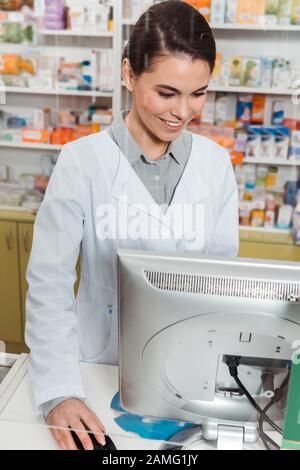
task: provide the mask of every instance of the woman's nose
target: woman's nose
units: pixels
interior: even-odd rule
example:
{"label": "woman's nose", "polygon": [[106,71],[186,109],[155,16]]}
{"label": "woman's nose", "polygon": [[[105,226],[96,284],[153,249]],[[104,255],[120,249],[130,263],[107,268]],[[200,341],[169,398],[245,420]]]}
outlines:
{"label": "woman's nose", "polygon": [[187,120],[191,113],[191,110],[188,102],[186,101],[181,101],[171,112],[172,116],[177,119],[181,121],[183,121]]}

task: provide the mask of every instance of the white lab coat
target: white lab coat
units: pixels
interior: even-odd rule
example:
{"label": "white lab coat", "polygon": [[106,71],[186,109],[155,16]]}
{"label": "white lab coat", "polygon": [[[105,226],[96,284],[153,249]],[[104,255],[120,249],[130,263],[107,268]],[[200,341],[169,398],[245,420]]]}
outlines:
{"label": "white lab coat", "polygon": [[[184,234],[180,240],[172,239],[172,230],[169,239],[122,239],[116,240],[97,236],[97,209],[104,204],[112,204],[118,214],[119,201],[129,209],[135,208],[145,223],[168,225],[162,216],[155,217],[151,211],[156,203],[106,130],[65,145],[59,158],[35,222],[33,244],[27,272],[27,279],[29,286],[26,303],[27,320],[26,325],[26,341],[31,351],[29,363],[29,374],[36,406],[57,397],[76,396],[84,398],[85,394],[79,370],[79,360],[103,363],[118,364],[117,339],[116,264],[116,252],[119,247],[171,252],[193,250],[206,255],[236,256],[238,249],[238,217],[237,186],[228,153],[221,147],[204,137],[193,134],[193,142],[190,156],[181,179],[176,189],[171,205],[200,204],[204,207],[205,220],[197,229],[203,236],[201,243],[192,244]],[[81,257],[81,276],[78,294],[74,300],[73,286],[76,276],[75,268],[79,253]]]}

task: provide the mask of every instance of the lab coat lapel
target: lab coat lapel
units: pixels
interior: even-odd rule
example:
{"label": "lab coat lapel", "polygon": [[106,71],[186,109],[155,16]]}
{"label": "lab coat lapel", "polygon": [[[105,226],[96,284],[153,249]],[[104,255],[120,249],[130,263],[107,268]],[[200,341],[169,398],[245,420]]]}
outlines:
{"label": "lab coat lapel", "polygon": [[[209,193],[208,187],[201,174],[201,170],[200,165],[197,165],[197,154],[194,142],[192,146],[191,153],[181,178],[176,189],[171,203],[165,213],[161,209],[159,205],[154,200],[151,195],[126,158],[107,133],[108,138],[114,143],[114,155],[117,160],[117,170],[111,192],[111,197],[120,204],[125,204],[137,212],[146,215],[152,219],[152,223],[159,223],[172,234],[172,239],[167,240],[175,250],[179,242],[173,239],[174,232],[173,230],[174,216],[172,219],[171,212],[176,215],[176,210],[181,208],[185,205],[192,206],[208,197]],[[159,249],[166,249],[165,239],[162,244],[155,245]]]}

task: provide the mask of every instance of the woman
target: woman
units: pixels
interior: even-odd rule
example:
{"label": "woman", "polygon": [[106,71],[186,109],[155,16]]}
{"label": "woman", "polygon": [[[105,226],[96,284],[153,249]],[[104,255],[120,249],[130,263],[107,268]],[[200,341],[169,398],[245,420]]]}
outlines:
{"label": "woman", "polygon": [[[63,148],[35,223],[33,247],[27,274],[28,283],[26,341],[31,350],[29,371],[36,406],[44,412],[49,425],[63,427],[67,430],[53,430],[54,437],[64,449],[76,448],[67,427],[84,430],[84,424],[95,433],[100,443],[104,441],[103,426],[97,417],[84,403],[85,395],[79,371],[79,360],[103,363],[117,364],[116,251],[121,247],[151,250],[180,251],[193,250],[206,255],[236,256],[238,244],[237,189],[229,156],[225,150],[209,140],[184,130],[188,122],[202,111],[206,98],[208,85],[215,62],[215,43],[210,27],[202,16],[192,7],[180,1],[168,1],[153,6],[138,20],[125,51],[122,66],[122,76],[127,88],[132,94],[132,107],[116,119],[109,129],[71,143]],[[201,209],[202,217],[198,218],[191,238],[191,227],[185,228],[181,208]],[[73,291],[75,268],[79,253],[81,257],[81,276],[78,294],[75,301]],[[91,448],[90,438],[82,431],[80,437],[86,449]],[[170,226],[173,220],[182,227],[178,238]]]}

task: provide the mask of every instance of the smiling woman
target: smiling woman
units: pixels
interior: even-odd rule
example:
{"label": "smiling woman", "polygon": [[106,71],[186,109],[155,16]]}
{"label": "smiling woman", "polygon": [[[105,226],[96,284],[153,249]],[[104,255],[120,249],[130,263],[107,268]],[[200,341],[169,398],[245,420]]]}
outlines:
{"label": "smiling woman", "polygon": [[210,27],[202,15],[193,8],[183,2],[163,2],[150,8],[138,21],[124,50],[122,68],[123,79],[127,88],[132,94],[132,108],[126,118],[126,124],[132,135],[147,155],[154,159],[160,158],[167,149],[171,141],[175,140],[184,127],[190,122],[193,117],[201,112],[205,103],[209,80],[214,68],[216,57],[216,47],[214,38]]}
{"label": "smiling woman", "polygon": [[[85,449],[93,448],[93,444],[85,432],[87,427],[104,444],[103,425],[84,402],[85,394],[79,367],[79,360],[110,364],[118,364],[118,293],[116,260],[118,248],[164,252],[193,252],[199,254],[222,256],[236,256],[238,249],[238,227],[237,188],[229,156],[225,149],[204,137],[187,131],[184,126],[203,109],[216,55],[215,42],[209,25],[196,9],[179,0],[169,0],[153,6],[138,20],[124,53],[122,70],[124,81],[133,98],[130,110],[123,110],[108,129],[74,141],[63,147],[35,223],[33,246],[27,271],[28,291],[26,305],[26,342],[30,349],[29,373],[35,404],[44,414],[57,442],[65,449],[77,449],[69,428],[75,429]],[[80,253],[81,277],[76,300],[74,294],[75,267]]]}

